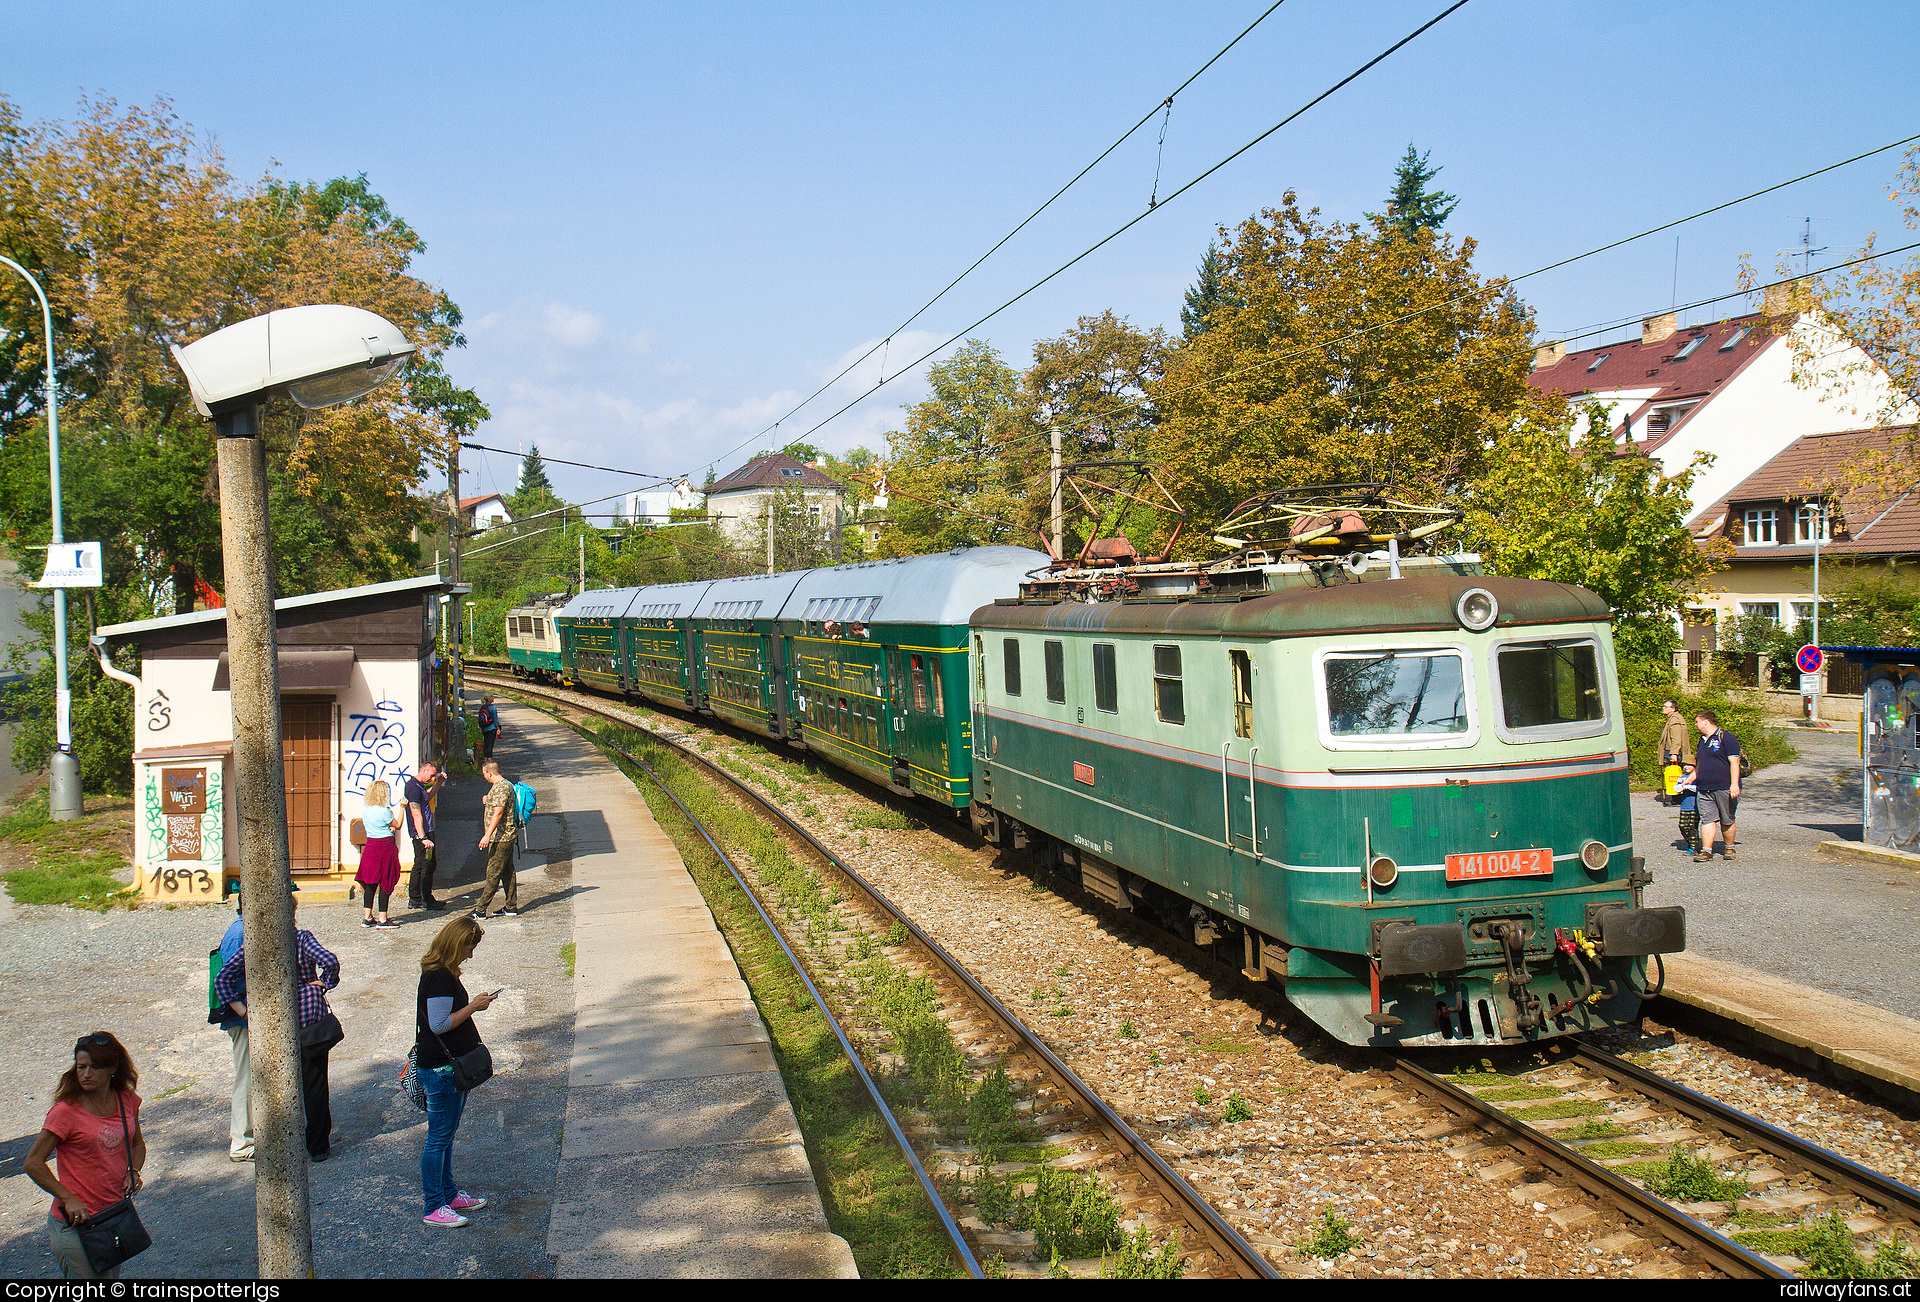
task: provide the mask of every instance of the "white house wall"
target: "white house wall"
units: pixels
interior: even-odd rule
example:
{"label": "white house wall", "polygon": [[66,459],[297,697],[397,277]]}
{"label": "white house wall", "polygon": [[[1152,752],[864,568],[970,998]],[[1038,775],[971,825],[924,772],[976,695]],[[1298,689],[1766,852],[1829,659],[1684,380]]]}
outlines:
{"label": "white house wall", "polygon": [[[1715,457],[1693,482],[1690,497],[1694,513],[1729,494],[1742,481],[1803,436],[1855,429],[1875,423],[1890,392],[1883,373],[1876,368],[1853,374],[1831,391],[1823,382],[1803,387],[1794,383],[1791,340],[1777,339],[1677,427],[1673,437],[1653,453],[1668,476],[1685,470],[1699,451]],[[1795,328],[1822,349],[1821,369],[1866,361],[1866,356],[1827,327],[1807,323]]]}

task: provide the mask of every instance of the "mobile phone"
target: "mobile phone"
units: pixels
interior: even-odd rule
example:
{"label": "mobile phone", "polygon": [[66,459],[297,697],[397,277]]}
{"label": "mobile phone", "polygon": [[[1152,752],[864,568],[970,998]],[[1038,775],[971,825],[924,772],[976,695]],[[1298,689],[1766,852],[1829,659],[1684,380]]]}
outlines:
{"label": "mobile phone", "polygon": [[495,998],[504,991],[504,987],[489,992],[489,996]]}

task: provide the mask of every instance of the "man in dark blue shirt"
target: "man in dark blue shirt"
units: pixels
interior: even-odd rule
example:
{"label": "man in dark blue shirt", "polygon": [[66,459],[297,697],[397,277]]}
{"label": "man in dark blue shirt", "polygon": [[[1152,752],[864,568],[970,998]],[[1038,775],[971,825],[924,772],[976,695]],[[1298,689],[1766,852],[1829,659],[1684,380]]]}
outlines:
{"label": "man in dark blue shirt", "polygon": [[1735,737],[1721,728],[1716,713],[1702,710],[1696,716],[1696,725],[1701,737],[1695,756],[1695,784],[1702,821],[1706,824],[1700,835],[1701,851],[1693,857],[1697,863],[1711,862],[1716,830],[1724,826],[1723,857],[1730,860],[1734,857],[1735,823],[1740,792],[1740,745]]}
{"label": "man in dark blue shirt", "polygon": [[445,907],[432,896],[433,881],[437,864],[435,845],[434,798],[444,778],[435,763],[428,762],[406,781],[403,791],[407,823],[413,845],[413,864],[408,883],[408,898],[411,907],[434,911]]}

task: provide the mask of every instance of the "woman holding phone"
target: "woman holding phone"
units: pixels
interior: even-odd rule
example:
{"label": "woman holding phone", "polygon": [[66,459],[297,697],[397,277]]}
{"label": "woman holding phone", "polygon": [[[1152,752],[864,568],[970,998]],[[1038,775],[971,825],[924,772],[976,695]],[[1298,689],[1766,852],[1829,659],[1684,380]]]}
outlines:
{"label": "woman holding phone", "polygon": [[452,1174],[451,1151],[466,1097],[455,1081],[452,1060],[480,1046],[481,1040],[473,1021],[474,1014],[488,1009],[498,991],[470,997],[460,979],[461,967],[484,937],[484,930],[471,916],[463,915],[448,921],[423,955],[417,1001],[416,1064],[427,1098],[428,1127],[421,1162],[424,1224],[453,1228],[469,1224],[466,1213],[484,1208],[487,1202],[460,1189]]}

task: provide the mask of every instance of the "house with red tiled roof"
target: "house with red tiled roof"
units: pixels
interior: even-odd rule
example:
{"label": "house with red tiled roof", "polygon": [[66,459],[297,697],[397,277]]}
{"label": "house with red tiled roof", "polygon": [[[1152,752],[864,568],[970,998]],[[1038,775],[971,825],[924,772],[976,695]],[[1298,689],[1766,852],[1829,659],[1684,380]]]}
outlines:
{"label": "house with red tiled roof", "polygon": [[511,523],[513,518],[503,498],[498,493],[462,498],[459,502],[459,510],[466,527],[473,529],[489,529],[503,523]]}
{"label": "house with red tiled roof", "polygon": [[799,490],[812,524],[829,532],[839,527],[844,517],[846,486],[816,468],[782,452],[758,457],[705,488],[707,514],[736,544],[765,536],[757,526],[765,520],[773,494],[785,490]]}
{"label": "house with red tiled roof", "polygon": [[[1645,319],[1637,336],[1572,352],[1559,342],[1540,346],[1529,383],[1579,401],[1600,403],[1617,441],[1653,455],[1668,475],[1683,471],[1703,452],[1713,458],[1692,483],[1693,519],[1801,438],[1858,429],[1888,409],[1891,392],[1885,373],[1817,313],[1788,313],[1784,299],[1770,294],[1769,311],[1682,328],[1673,312]],[[1796,356],[1812,356],[1831,378],[1809,386],[1795,383]]]}
{"label": "house with red tiled roof", "polygon": [[[1696,517],[1693,533],[1702,544],[1722,540],[1733,544],[1728,568],[1708,576],[1690,622],[1700,626],[1756,614],[1789,626],[1813,613],[1813,562],[1816,543],[1823,564],[1920,557],[1920,476],[1911,471],[1912,426],[1842,431],[1800,437],[1722,495]],[[1711,648],[1711,638],[1693,637],[1691,641]]]}

